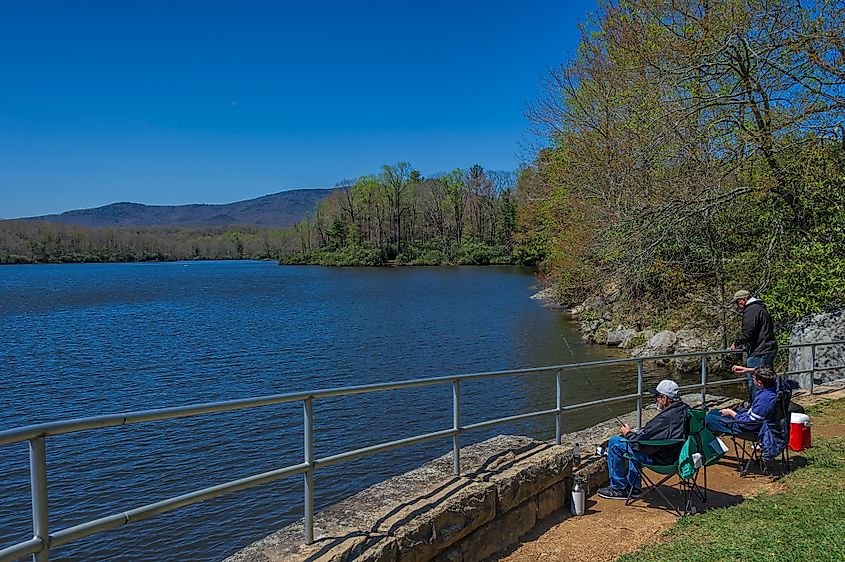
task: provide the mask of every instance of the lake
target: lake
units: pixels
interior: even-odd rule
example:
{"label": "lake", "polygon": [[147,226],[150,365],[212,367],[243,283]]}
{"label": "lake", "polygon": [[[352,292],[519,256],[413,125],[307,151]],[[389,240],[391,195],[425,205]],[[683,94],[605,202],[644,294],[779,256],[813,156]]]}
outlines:
{"label": "lake", "polygon": [[[242,261],[18,266],[0,266],[0,430],[52,420],[340,386],[574,362],[564,338],[580,362],[620,356],[601,346],[583,345],[572,319],[533,300],[533,271],[516,267],[368,268],[279,267],[275,263]],[[302,461],[302,409],[300,403],[165,422],[156,422],[47,438],[51,528],[55,530],[193,490]],[[302,516],[302,477],[295,477],[191,506],[52,550],[52,560],[144,561],[149,560],[218,560]],[[445,385],[317,401],[314,407],[317,457],[451,427],[451,386]],[[447,438],[316,471],[317,510],[451,450]],[[475,381],[462,385],[463,421],[467,423],[554,406],[554,376]],[[27,444],[0,447],[0,547],[31,537]],[[610,369],[577,369],[564,371],[565,403],[633,391],[636,386],[634,365]],[[555,430],[549,417],[468,434],[461,439],[465,445],[505,431],[549,439]],[[572,431],[612,416],[601,406],[566,417],[564,430]]]}

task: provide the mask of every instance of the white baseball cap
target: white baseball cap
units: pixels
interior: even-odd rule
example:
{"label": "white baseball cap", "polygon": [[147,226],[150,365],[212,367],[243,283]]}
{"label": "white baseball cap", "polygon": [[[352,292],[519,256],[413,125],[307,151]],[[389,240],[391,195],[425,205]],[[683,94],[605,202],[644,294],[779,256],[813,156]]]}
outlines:
{"label": "white baseball cap", "polygon": [[671,380],[664,379],[655,387],[647,389],[649,392],[655,395],[663,395],[674,400],[679,398],[680,394],[679,384]]}

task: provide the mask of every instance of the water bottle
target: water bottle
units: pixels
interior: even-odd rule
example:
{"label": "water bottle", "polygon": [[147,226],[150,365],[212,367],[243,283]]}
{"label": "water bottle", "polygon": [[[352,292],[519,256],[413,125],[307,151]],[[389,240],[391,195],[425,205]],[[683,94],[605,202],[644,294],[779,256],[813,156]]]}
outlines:
{"label": "water bottle", "polygon": [[576,479],[574,485],[572,492],[572,511],[573,515],[580,516],[584,514],[585,508],[585,492],[582,483],[580,479]]}
{"label": "water bottle", "polygon": [[573,451],[572,456],[573,454],[573,463],[576,465],[580,464],[581,459],[580,448],[580,444],[576,442]]}

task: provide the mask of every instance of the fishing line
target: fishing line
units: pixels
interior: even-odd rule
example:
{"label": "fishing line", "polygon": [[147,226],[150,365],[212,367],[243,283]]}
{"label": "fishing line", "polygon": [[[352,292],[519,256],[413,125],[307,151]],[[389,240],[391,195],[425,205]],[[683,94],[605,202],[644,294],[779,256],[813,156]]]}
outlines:
{"label": "fishing line", "polygon": [[[584,378],[589,385],[593,387],[593,383],[586,374],[584,368],[575,355],[565,335],[561,334],[563,340],[576,365]],[[605,401],[601,398],[599,398],[600,403],[605,406],[613,418],[621,425],[625,425]]]}

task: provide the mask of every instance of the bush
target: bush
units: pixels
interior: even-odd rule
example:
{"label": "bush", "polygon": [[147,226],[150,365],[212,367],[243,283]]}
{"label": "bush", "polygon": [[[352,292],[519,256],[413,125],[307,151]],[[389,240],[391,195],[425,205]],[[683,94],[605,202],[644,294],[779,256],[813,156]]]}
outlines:
{"label": "bush", "polygon": [[460,247],[456,248],[454,262],[459,265],[484,265],[508,263],[513,263],[512,259],[504,250],[501,246],[495,245],[489,245],[471,240],[462,243]]}

